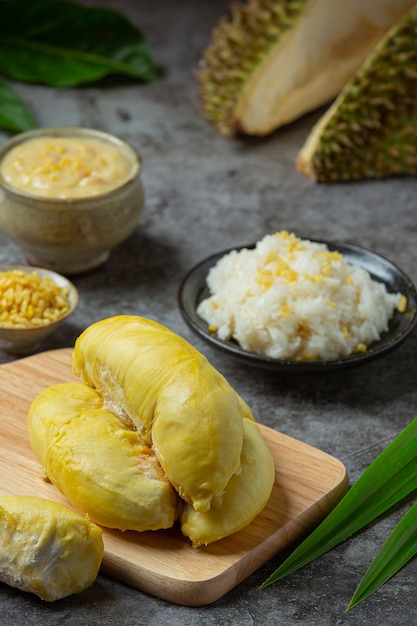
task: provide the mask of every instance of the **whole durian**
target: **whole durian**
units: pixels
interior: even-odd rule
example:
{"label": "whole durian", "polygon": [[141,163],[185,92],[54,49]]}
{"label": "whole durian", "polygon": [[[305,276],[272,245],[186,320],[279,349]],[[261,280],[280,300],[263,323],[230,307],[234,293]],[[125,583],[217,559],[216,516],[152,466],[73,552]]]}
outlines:
{"label": "whole durian", "polygon": [[382,178],[394,175],[417,175],[417,3],[406,12],[381,40],[363,64],[354,78],[347,84],[331,107],[319,120],[308,137],[297,158],[297,168],[318,182],[344,181],[368,178]]}
{"label": "whole durian", "polygon": [[384,33],[415,2],[408,0],[248,0],[247,4],[232,4],[229,16],[222,17],[212,33],[211,41],[204,52],[197,76],[202,115],[224,136],[231,137],[238,133],[262,136],[331,101],[353,75]]}

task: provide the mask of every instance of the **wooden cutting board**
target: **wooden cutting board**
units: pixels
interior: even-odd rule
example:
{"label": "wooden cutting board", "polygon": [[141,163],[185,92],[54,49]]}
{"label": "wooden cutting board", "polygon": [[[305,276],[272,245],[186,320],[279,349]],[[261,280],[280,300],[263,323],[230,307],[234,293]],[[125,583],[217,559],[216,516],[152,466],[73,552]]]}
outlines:
{"label": "wooden cutting board", "polygon": [[[196,606],[209,604],[221,597],[274,555],[311,529],[332,509],[348,488],[348,476],[345,468],[341,462],[329,455],[295,439],[261,425],[261,431],[274,456],[276,469],[276,480],[271,497],[266,507],[250,525],[234,535],[203,548],[193,549],[190,543],[177,528],[164,531],[138,533],[103,530],[105,553],[102,568],[103,572],[127,584],[158,597],[181,605]],[[42,353],[0,366],[0,495],[38,495],[69,504],[54,486],[42,480],[39,473],[40,464],[30,447],[27,429],[27,415],[30,404],[39,392],[49,385],[74,379],[71,368],[72,349],[63,349]]]}

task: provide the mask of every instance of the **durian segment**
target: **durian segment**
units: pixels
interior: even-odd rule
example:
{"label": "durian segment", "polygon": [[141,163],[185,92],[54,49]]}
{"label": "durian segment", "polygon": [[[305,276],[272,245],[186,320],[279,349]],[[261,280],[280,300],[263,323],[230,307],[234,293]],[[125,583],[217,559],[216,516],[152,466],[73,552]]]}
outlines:
{"label": "durian segment", "polygon": [[125,424],[113,413],[102,407],[102,399],[95,390],[81,383],[68,382],[51,386],[39,394],[30,407],[28,419],[30,441],[33,449],[43,465],[46,476],[66,497],[75,508],[89,515],[91,519],[103,526],[123,530],[145,531],[171,527],[179,513],[179,498],[164,474],[152,450],[142,441],[132,425]]}
{"label": "durian segment", "polygon": [[82,516],[63,505],[46,499],[33,496],[0,496],[0,580],[10,586],[35,594],[45,601],[51,602],[87,589],[95,581],[101,565],[104,550],[101,529],[87,518]]}
{"label": "durian segment", "polygon": [[202,113],[223,136],[230,137],[240,132],[250,135],[265,135],[328,102],[338,94],[345,83],[351,78],[382,35],[415,1],[408,0],[250,0],[245,4],[233,4],[228,17],[223,17],[213,31],[211,41],[204,53],[197,76],[199,81],[198,90]]}
{"label": "durian segment", "polygon": [[321,182],[357,180],[367,178],[382,178],[395,175],[417,175],[417,4],[415,4],[384,36],[363,64],[357,74],[344,88],[334,103],[313,128],[297,158],[297,168],[314,180]]}
{"label": "durian segment", "polygon": [[183,499],[194,506],[196,510],[208,510],[212,503],[219,502],[230,479],[240,469],[240,456],[243,439],[242,417],[253,418],[247,405],[203,355],[184,339],[157,322],[137,316],[122,315],[105,319],[88,327],[75,342],[73,369],[83,382],[96,388],[103,395],[111,409],[130,418],[140,433],[152,446],[167,477]]}
{"label": "durian segment", "polygon": [[233,476],[226,489],[221,506],[213,507],[208,512],[198,512],[189,506],[184,507],[180,517],[182,533],[192,541],[193,547],[209,544],[234,533],[247,526],[262,511],[270,496],[275,478],[275,473],[273,457],[262,436],[257,424],[244,418],[244,435],[241,460],[241,472],[237,475]]}

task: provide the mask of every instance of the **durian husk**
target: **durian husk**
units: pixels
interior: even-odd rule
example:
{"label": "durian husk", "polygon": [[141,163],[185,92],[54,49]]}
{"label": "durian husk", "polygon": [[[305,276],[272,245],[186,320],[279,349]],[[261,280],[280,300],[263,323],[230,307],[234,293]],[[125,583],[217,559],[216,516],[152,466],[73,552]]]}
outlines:
{"label": "durian husk", "polygon": [[297,157],[297,169],[316,181],[323,182],[357,180],[367,178],[384,178],[397,175],[417,175],[417,4],[410,8],[380,41],[365,61],[356,75],[344,88],[334,103],[315,125]]}
{"label": "durian husk", "polygon": [[204,51],[197,74],[201,113],[221,135],[230,138],[240,133],[262,136],[331,101],[354,74],[381,37],[400,16],[413,4],[412,0],[308,0],[250,0],[245,4],[232,3],[229,16],[223,16],[213,30],[210,42]]}

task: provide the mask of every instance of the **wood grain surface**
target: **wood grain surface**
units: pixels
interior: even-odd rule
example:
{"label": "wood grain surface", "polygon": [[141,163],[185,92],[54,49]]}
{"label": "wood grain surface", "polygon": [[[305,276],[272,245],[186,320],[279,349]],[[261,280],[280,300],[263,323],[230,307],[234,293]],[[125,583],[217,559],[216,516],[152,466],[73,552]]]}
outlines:
{"label": "wood grain surface", "polygon": [[[275,554],[293,542],[318,523],[333,507],[348,489],[348,477],[344,465],[337,459],[315,448],[260,424],[262,433],[275,458],[276,478],[271,498],[265,508],[249,526],[234,535],[203,548],[193,549],[190,543],[176,527],[167,531],[121,532],[104,529],[105,554],[102,567],[103,572],[140,590],[174,603],[191,606],[205,605],[213,602],[225,594]],[[42,480],[39,472],[40,464],[30,447],[27,428],[27,415],[30,404],[39,392],[49,385],[74,379],[71,368],[72,349],[63,349],[42,353],[0,366],[0,495],[38,495],[69,504],[53,485]]]}

